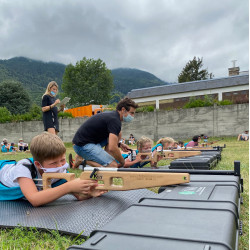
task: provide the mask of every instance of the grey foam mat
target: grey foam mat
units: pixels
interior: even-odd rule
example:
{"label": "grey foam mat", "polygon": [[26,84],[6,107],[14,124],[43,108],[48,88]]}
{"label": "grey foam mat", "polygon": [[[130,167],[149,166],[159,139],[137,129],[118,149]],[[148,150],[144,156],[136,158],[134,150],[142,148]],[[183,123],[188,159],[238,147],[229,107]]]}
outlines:
{"label": "grey foam mat", "polygon": [[19,225],[26,227],[35,227],[39,229],[57,230],[63,233],[74,235],[79,235],[82,231],[82,236],[89,236],[92,231],[101,228],[126,209],[133,204],[137,203],[142,197],[155,196],[156,194],[146,189],[138,189],[140,190],[122,191],[111,191],[101,196],[82,201],[77,201],[72,195],[67,195],[53,202],[41,207],[33,207],[29,202],[24,200],[12,201],[0,201],[0,227],[15,227]]}

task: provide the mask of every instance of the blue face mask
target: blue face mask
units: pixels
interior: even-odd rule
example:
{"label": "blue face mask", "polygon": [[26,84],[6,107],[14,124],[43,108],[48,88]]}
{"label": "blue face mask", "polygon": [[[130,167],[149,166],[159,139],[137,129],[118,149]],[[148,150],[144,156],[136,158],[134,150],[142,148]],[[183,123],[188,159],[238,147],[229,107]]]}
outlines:
{"label": "blue face mask", "polygon": [[123,117],[123,121],[126,122],[130,122],[135,118],[129,114],[125,117],[124,115]]}
{"label": "blue face mask", "polygon": [[51,94],[54,96],[56,96],[56,93],[52,91],[51,90]]}

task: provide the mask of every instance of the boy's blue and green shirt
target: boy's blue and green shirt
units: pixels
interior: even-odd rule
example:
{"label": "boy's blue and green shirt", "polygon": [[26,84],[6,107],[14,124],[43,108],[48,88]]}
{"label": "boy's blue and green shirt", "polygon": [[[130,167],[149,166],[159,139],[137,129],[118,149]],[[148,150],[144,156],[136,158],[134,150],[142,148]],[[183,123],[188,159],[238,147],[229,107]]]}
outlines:
{"label": "boy's blue and green shirt", "polygon": [[[9,200],[17,200],[23,198],[24,198],[24,196],[19,186],[15,187],[9,187],[5,186],[0,180],[0,201]],[[33,158],[26,158],[29,160],[30,164],[25,166],[30,170],[32,178],[37,178],[37,170],[34,164]],[[5,166],[8,164],[14,164],[18,163],[14,160],[0,160],[0,170]],[[61,185],[66,182],[66,180],[62,179],[60,180],[59,180],[53,184],[52,183],[52,187],[55,187]]]}

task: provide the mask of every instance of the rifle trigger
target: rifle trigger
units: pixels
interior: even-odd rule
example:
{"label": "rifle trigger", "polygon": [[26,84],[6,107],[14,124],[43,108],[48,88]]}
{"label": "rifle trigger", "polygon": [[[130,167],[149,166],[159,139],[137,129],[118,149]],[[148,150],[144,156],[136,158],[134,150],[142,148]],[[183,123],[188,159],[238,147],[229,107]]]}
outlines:
{"label": "rifle trigger", "polygon": [[94,169],[90,175],[91,180],[92,179],[96,179],[96,172],[100,170],[98,168],[94,168]]}

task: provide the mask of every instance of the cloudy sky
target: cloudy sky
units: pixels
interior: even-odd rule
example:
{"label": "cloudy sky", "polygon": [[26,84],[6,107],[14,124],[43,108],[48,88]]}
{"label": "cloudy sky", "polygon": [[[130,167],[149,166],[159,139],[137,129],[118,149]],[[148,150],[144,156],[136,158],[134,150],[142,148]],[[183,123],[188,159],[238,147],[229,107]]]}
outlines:
{"label": "cloudy sky", "polygon": [[204,67],[216,77],[224,77],[228,75],[228,67],[232,67],[232,60],[237,60],[236,65],[240,67],[241,71],[248,70],[249,64],[249,25],[248,16],[249,11],[248,0],[52,0],[0,0],[0,59],[7,59],[18,56],[23,56],[38,60],[59,62],[64,64],[75,63],[84,57],[104,60],[109,69],[120,68],[118,67],[134,68],[147,71],[168,82],[177,82],[178,75],[189,60],[193,59],[194,56],[203,58]]}

